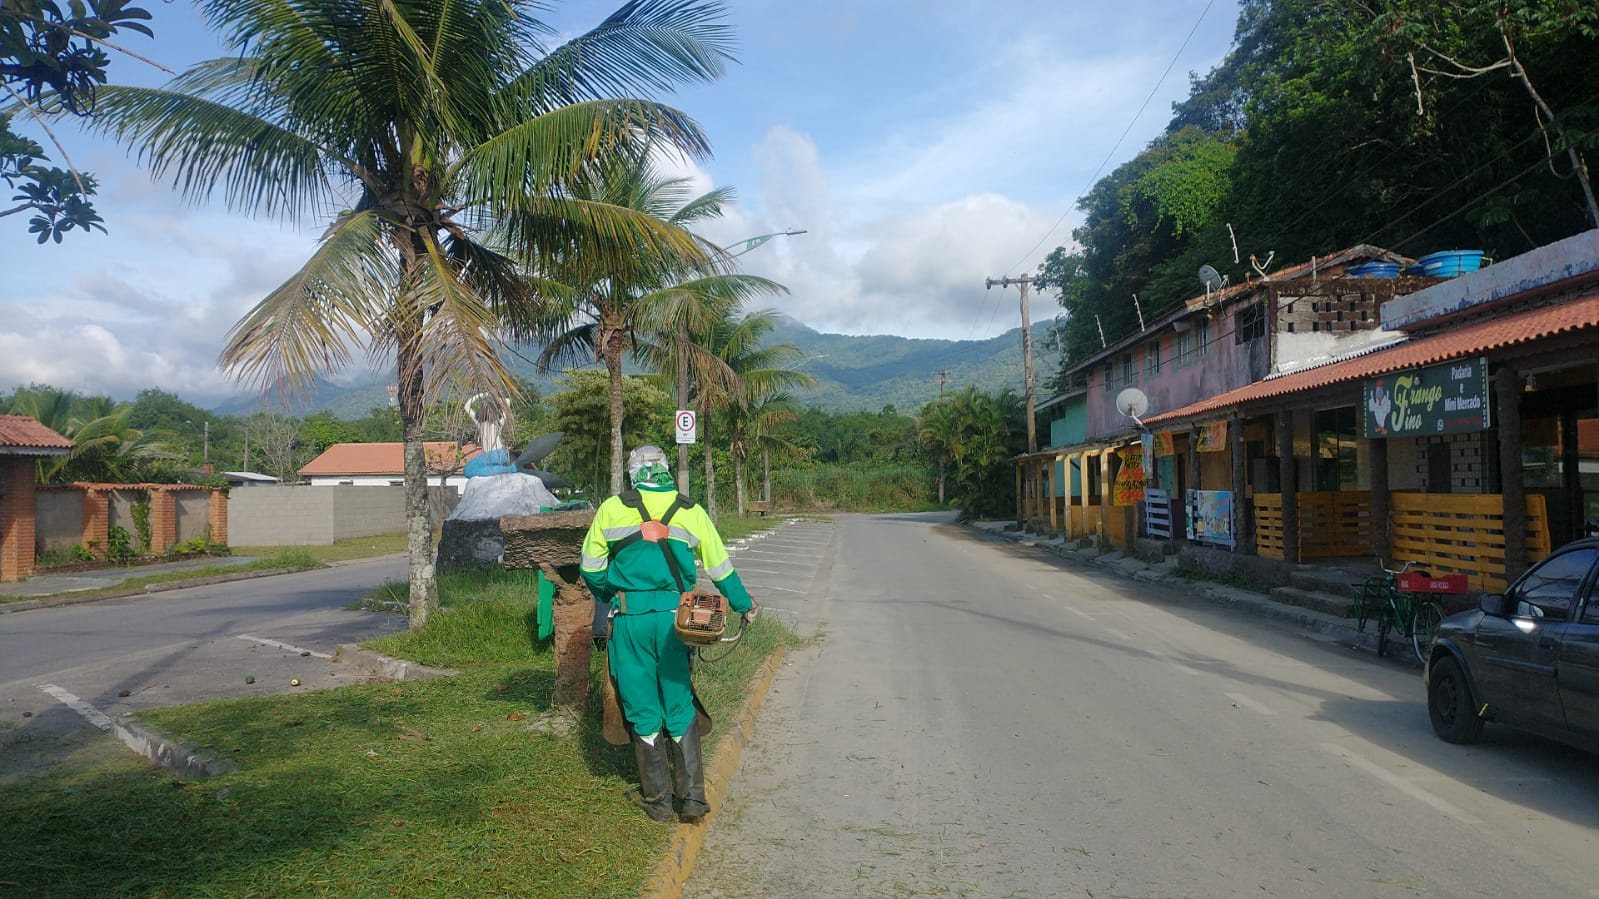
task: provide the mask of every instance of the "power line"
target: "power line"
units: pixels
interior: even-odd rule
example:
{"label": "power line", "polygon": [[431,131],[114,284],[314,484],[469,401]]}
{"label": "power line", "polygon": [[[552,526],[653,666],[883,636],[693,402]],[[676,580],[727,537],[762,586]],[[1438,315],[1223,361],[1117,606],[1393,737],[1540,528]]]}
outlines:
{"label": "power line", "polygon": [[[1145,110],[1180,58],[1214,3],[1214,0],[1209,1],[1199,15],[1191,29],[1158,80],[1124,130],[1078,196],[1085,194],[1090,190]],[[1069,206],[1042,237],[1005,272],[1007,276],[1025,261],[1034,252],[1045,243],[1070,213]]]}

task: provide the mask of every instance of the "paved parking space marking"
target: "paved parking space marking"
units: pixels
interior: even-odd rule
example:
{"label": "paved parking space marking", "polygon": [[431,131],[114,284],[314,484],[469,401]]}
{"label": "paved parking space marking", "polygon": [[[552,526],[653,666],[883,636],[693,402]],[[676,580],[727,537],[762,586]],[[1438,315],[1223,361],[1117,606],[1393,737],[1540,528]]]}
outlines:
{"label": "paved parking space marking", "polygon": [[70,708],[96,727],[104,731],[110,731],[112,727],[112,722],[110,718],[73,694],[53,684],[37,684],[37,688],[53,697]]}
{"label": "paved parking space marking", "polygon": [[247,634],[235,635],[237,639],[246,640],[261,644],[272,646],[304,655],[308,654],[315,657],[326,659],[332,659],[333,655],[330,654],[307,649],[278,641]]}
{"label": "paved parking space marking", "polygon": [[785,575],[790,573],[742,566],[737,566],[737,570],[741,573],[748,572],[779,575]]}
{"label": "paved parking space marking", "polygon": [[1244,694],[1235,692],[1226,692],[1225,696],[1241,707],[1250,709],[1264,716],[1275,715],[1275,711],[1256,700]]}
{"label": "paved parking space marking", "polygon": [[746,586],[755,587],[764,590],[776,590],[786,592],[799,593],[803,594],[809,591],[771,585],[759,584],[752,582]]}
{"label": "paved parking space marking", "polygon": [[1167,663],[1179,672],[1189,676],[1198,676],[1201,672],[1182,663],[1168,659]]}
{"label": "paved parking space marking", "polygon": [[776,552],[765,549],[748,548],[747,551],[752,554],[778,556],[811,560],[816,558],[815,554],[810,553],[796,552],[792,553]]}
{"label": "paved parking space marking", "polygon": [[1336,744],[1322,743],[1322,749],[1341,758],[1352,766],[1360,769],[1405,794],[1462,823],[1470,825],[1481,825],[1481,821],[1441,798],[1411,783],[1407,780],[1389,771],[1378,764]]}
{"label": "paved parking space marking", "polygon": [[1085,620],[1090,621],[1096,620],[1095,617],[1072,606],[1068,605],[1064,605],[1063,608]]}
{"label": "paved parking space marking", "polygon": [[1107,633],[1120,639],[1126,641],[1131,641],[1131,638],[1127,634],[1115,629],[1106,627],[1105,629]]}

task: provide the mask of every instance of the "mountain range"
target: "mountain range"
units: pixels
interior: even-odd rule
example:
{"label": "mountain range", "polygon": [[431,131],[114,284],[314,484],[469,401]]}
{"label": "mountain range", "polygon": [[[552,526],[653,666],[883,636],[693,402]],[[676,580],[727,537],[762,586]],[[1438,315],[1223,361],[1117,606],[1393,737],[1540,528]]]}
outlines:
{"label": "mountain range", "polygon": [[[880,335],[862,336],[819,332],[791,318],[781,317],[766,341],[770,344],[792,344],[804,354],[797,367],[816,378],[816,386],[795,393],[796,401],[803,406],[815,406],[831,412],[875,411],[891,405],[901,413],[913,414],[940,394],[940,372],[946,393],[972,386],[987,393],[1009,387],[1020,393],[1025,379],[1020,327],[985,340],[941,340]],[[324,379],[291,405],[290,414],[303,415],[327,409],[339,418],[362,418],[371,408],[388,404],[388,379],[375,373],[368,378],[341,385]],[[529,360],[537,353],[523,348],[512,362],[512,369],[546,394],[560,389],[560,373],[538,374]],[[1035,384],[1043,384],[1059,365],[1059,354],[1040,346],[1044,325],[1033,325]],[[263,407],[260,397],[243,395],[213,407],[222,415],[247,415]]]}

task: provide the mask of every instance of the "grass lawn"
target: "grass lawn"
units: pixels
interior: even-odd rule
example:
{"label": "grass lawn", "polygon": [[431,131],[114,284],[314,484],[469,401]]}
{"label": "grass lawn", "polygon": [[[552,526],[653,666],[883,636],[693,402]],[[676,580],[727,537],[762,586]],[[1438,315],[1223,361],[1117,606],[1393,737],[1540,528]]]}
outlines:
{"label": "grass lawn", "polygon": [[[631,751],[600,739],[598,690],[592,691],[588,713],[571,736],[552,736],[531,726],[548,707],[554,679],[552,650],[531,640],[531,572],[441,577],[444,610],[424,631],[395,634],[370,645],[385,654],[458,669],[460,676],[436,681],[369,684],[289,695],[170,708],[143,716],[155,727],[237,764],[236,771],[207,781],[186,781],[127,755],[75,773],[52,773],[0,787],[0,896],[530,896],[637,896],[672,832],[650,821],[624,797],[634,772]],[[695,681],[718,726],[705,743],[709,753],[731,722],[750,679],[767,656],[794,636],[768,616],[721,662],[699,666]]]}
{"label": "grass lawn", "polygon": [[230,547],[233,555],[272,555],[286,550],[303,551],[319,563],[327,563],[360,559],[406,552],[406,533],[339,539],[330,545],[318,546],[270,547]]}

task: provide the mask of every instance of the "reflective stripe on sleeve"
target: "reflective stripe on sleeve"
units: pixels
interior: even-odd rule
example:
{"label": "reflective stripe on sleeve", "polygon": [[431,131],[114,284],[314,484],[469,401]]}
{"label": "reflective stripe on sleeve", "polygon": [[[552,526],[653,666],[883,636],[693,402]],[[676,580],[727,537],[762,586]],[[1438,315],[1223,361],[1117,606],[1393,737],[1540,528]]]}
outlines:
{"label": "reflective stripe on sleeve", "polygon": [[598,572],[608,570],[609,561],[608,556],[591,556],[585,553],[581,558],[581,569],[590,572]]}
{"label": "reflective stripe on sleeve", "polygon": [[687,529],[675,525],[669,526],[669,536],[685,543],[692,549],[698,547],[700,541],[699,537]]}
{"label": "reflective stripe on sleeve", "polygon": [[603,529],[602,533],[607,542],[616,542],[634,533],[640,532],[641,528],[641,524],[634,524],[626,526]]}
{"label": "reflective stripe on sleeve", "polygon": [[728,560],[712,568],[707,569],[707,574],[713,581],[722,579],[726,577],[734,571],[734,567],[731,559]]}

